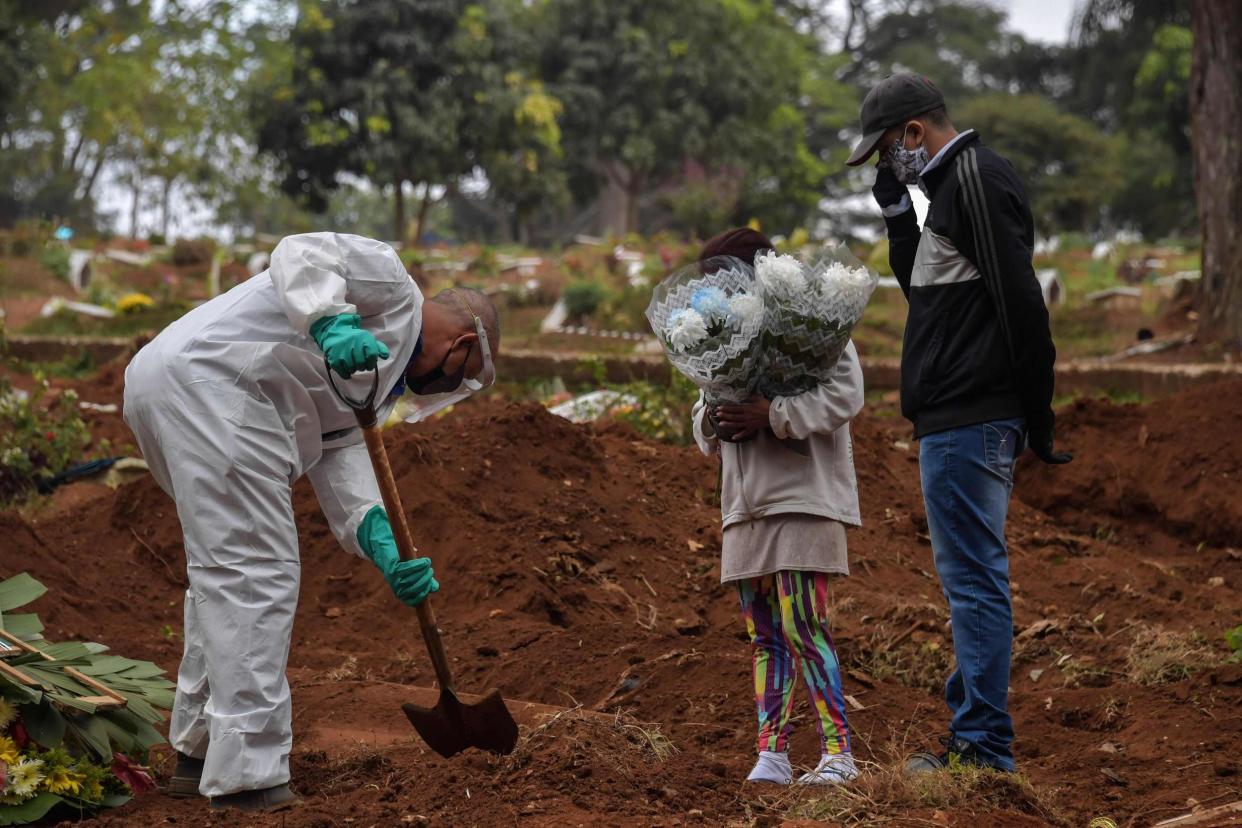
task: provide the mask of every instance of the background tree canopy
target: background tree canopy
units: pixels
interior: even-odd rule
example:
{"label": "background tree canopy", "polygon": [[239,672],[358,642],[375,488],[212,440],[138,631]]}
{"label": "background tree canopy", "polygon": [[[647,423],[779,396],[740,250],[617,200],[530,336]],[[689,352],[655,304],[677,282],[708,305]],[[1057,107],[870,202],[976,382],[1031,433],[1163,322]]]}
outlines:
{"label": "background tree canopy", "polygon": [[[1152,238],[1196,231],[1187,94],[1193,45],[1187,4],[1165,0],[1082,0],[1066,45],[1033,44],[1008,28],[1003,9],[982,0],[849,0],[844,6],[815,0],[163,0],[59,0],[37,4],[0,0],[0,224],[35,215],[167,235],[170,209],[191,199],[238,232],[297,230],[334,217],[414,241],[430,231],[462,237],[555,243],[580,232],[665,231],[705,236],[725,224],[755,220],[772,233],[817,229],[848,233],[877,220],[870,209],[852,213],[850,194],[865,193],[870,174],[845,170],[842,160],[856,134],[857,106],[871,83],[894,70],[921,71],[942,86],[958,127],[974,127],[1018,168],[1032,191],[1040,232],[1136,230]],[[131,192],[129,215],[98,215],[101,187]]]}

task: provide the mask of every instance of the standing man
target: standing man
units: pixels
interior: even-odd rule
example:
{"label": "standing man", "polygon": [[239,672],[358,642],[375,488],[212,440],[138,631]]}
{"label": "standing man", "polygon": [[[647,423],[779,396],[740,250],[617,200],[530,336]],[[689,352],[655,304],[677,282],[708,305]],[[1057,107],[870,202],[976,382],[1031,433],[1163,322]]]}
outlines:
{"label": "standing man", "polygon": [[[375,404],[382,423],[406,388],[419,419],[492,383],[499,333],[495,309],[483,294],[462,289],[446,291],[426,303],[393,249],[384,243],[345,234],[313,233],[285,238],[274,250],[269,269],[181,317],[141,350],[126,369],[124,415],[158,484],[174,499],[184,535],[188,580],[184,611],[184,648],[169,735],[178,757],[168,793],[210,796],[211,807],[257,811],[287,806],[296,799],[288,786],[292,738],[290,693],[285,673],[301,573],[290,488],[307,474],[336,537],[346,549],[374,562],[400,601],[416,606],[438,587],[428,558],[401,561],[355,415],[333,392],[329,367],[352,397],[363,397],[374,378],[382,395]],[[376,374],[348,381],[357,371]]]}
{"label": "standing man", "polygon": [[[952,716],[943,754],[917,753],[906,765],[911,773],[947,767],[950,759],[1012,772],[1013,725],[1007,707],[1012,641],[1012,611],[1004,530],[1016,459],[1028,445],[1046,464],[1068,463],[1072,456],[1054,451],[1052,399],[1055,353],[1042,294],[1032,267],[1033,223],[1025,188],[1007,161],[985,146],[973,129],[958,133],[948,118],[943,96],[927,78],[899,73],[880,81],[863,100],[860,117],[864,135],[846,163],[859,166],[878,153],[874,194],[886,220],[891,266],[909,303],[901,366],[901,413],[911,421],[920,444],[921,479],[936,567],[950,610],[956,666],[946,685],[946,700]],[[931,202],[926,220],[920,231],[907,188],[917,184]]]}

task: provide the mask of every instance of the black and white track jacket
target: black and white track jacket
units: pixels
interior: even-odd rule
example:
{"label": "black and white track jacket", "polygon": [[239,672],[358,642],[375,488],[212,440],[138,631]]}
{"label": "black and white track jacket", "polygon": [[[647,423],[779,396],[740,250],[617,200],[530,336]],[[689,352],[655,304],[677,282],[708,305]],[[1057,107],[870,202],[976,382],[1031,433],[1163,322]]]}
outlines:
{"label": "black and white track jacket", "polygon": [[1055,353],[1042,293],[1032,267],[1033,221],[1025,188],[1008,162],[984,145],[974,133],[959,139],[922,178],[931,205],[921,233],[913,208],[886,220],[890,245],[890,264],[909,302],[901,365],[901,411],[914,425],[916,437],[991,420],[1025,416],[1032,442],[1051,437],[1054,419],[1051,407]]}

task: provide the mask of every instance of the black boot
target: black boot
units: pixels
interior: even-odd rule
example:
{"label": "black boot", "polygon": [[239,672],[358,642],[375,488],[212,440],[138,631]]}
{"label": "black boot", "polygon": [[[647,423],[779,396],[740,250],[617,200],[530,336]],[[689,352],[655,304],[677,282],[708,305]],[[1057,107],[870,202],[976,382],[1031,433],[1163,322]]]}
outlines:
{"label": "black boot", "polygon": [[218,809],[235,808],[244,812],[253,812],[281,810],[299,804],[299,800],[286,783],[266,789],[243,791],[212,797],[210,801],[211,808]]}
{"label": "black boot", "polygon": [[164,789],[165,794],[174,798],[192,798],[200,795],[199,790],[205,760],[191,757],[177,751],[176,756],[177,761],[173,773]]}

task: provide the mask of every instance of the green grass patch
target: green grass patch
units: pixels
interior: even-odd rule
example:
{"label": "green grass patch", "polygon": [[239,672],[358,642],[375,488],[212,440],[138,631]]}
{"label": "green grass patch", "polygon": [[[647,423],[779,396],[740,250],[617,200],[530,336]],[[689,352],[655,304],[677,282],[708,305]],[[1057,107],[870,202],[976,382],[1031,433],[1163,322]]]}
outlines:
{"label": "green grass patch", "polygon": [[41,372],[44,376],[69,379],[82,379],[95,373],[98,368],[96,361],[91,353],[83,347],[75,354],[67,355],[57,360],[51,361],[35,361],[12,358],[11,363],[20,372],[30,374]]}
{"label": "green grass patch", "polygon": [[1021,814],[1041,819],[1053,826],[1070,826],[1070,821],[1055,804],[1051,791],[1035,787],[1025,776],[954,763],[942,771],[909,776],[903,773],[903,757],[894,757],[894,761],[885,765],[864,768],[861,776],[849,785],[826,786],[821,793],[792,803],[785,812],[789,818],[816,820],[838,825],[876,827],[916,821],[911,817],[931,811],[947,811],[963,815],[1000,814]]}
{"label": "green grass patch", "polygon": [[63,310],[49,317],[41,317],[24,326],[23,333],[34,335],[68,336],[127,337],[147,333],[156,333],[182,316],[191,309],[186,303],[172,303],[167,305],[120,314],[110,319],[99,319]]}

